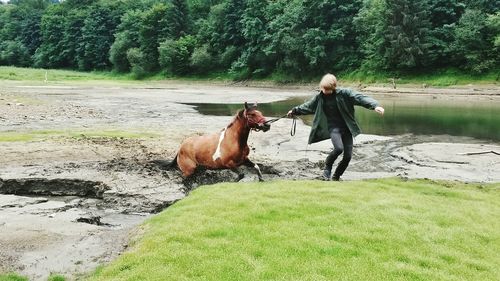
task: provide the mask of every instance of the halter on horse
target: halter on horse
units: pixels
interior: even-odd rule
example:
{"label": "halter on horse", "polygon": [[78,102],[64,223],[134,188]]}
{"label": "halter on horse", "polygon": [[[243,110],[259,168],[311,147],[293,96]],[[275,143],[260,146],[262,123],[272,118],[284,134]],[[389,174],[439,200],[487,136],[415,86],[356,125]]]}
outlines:
{"label": "halter on horse", "polygon": [[262,179],[262,174],[258,166],[248,159],[249,149],[247,142],[249,136],[250,130],[261,130],[265,132],[269,130],[270,126],[261,112],[256,109],[257,104],[250,106],[245,101],[245,108],[237,113],[233,121],[225,128],[220,132],[207,135],[198,136],[194,136],[184,140],[176,157],[175,161],[182,172],[185,178],[193,174],[197,166],[203,166],[209,169],[234,169],[242,165],[255,168],[258,174],[260,182]]}

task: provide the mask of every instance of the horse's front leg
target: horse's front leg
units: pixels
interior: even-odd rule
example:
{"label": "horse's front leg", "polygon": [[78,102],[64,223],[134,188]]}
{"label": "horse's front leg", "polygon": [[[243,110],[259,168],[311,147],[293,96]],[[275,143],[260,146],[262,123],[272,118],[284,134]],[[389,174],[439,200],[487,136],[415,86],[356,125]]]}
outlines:
{"label": "horse's front leg", "polygon": [[244,178],[244,174],[242,170],[238,167],[234,167],[236,168],[231,168],[231,172],[232,171],[238,175],[238,181],[239,181]]}
{"label": "horse's front leg", "polygon": [[247,158],[243,163],[243,165],[248,166],[246,167],[251,167],[256,169],[258,176],[260,182],[265,181],[263,180],[263,176],[262,174],[259,166]]}

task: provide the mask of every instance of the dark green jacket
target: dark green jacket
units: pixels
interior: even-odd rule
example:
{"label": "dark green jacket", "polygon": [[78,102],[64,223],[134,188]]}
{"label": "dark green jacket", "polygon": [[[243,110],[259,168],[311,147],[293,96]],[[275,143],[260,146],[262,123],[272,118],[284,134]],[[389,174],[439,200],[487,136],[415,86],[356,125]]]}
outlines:
{"label": "dark green jacket", "polygon": [[[335,94],[340,113],[354,138],[361,133],[361,131],[355,119],[355,112],[354,105],[359,105],[372,110],[378,106],[378,102],[375,100],[351,89],[345,88],[337,88]],[[327,118],[323,110],[323,106],[324,100],[321,92],[310,100],[292,109],[293,115],[298,115],[315,114],[314,117],[308,142],[309,144],[321,141],[330,138],[328,127]]]}

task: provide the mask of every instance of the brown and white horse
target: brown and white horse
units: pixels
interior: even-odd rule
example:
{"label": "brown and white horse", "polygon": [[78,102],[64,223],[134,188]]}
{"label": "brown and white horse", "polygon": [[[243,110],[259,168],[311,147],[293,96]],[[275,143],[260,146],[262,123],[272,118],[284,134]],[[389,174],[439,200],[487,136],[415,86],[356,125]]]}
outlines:
{"label": "brown and white horse", "polygon": [[202,166],[208,169],[235,169],[242,165],[255,168],[258,174],[259,180],[262,181],[262,174],[259,167],[248,159],[249,151],[247,141],[251,130],[257,130],[268,131],[270,127],[262,113],[256,109],[257,104],[249,106],[245,101],[245,108],[239,111],[234,118],[232,122],[219,132],[207,135],[197,136],[190,137],[182,142],[181,146],[177,155],[172,164],[179,167],[184,177],[188,177],[194,173],[197,166]]}

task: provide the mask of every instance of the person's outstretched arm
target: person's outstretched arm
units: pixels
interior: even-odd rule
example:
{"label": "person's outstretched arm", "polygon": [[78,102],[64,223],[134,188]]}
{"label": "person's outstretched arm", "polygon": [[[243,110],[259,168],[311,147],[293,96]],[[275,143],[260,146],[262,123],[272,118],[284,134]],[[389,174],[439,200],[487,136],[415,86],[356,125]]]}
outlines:
{"label": "person's outstretched arm", "polygon": [[379,106],[376,106],[374,110],[381,115],[384,115],[385,109],[383,107]]}
{"label": "person's outstretched arm", "polygon": [[291,117],[301,115],[314,114],[316,110],[318,101],[319,95],[316,95],[316,96],[302,104],[295,107],[290,110],[287,114],[288,117]]}
{"label": "person's outstretched arm", "polygon": [[384,108],[379,105],[378,101],[368,96],[362,94],[356,91],[352,90],[353,91],[350,91],[349,95],[353,100],[355,105],[357,105],[365,107],[365,108],[374,110],[381,115],[383,115],[385,110],[384,109]]}

